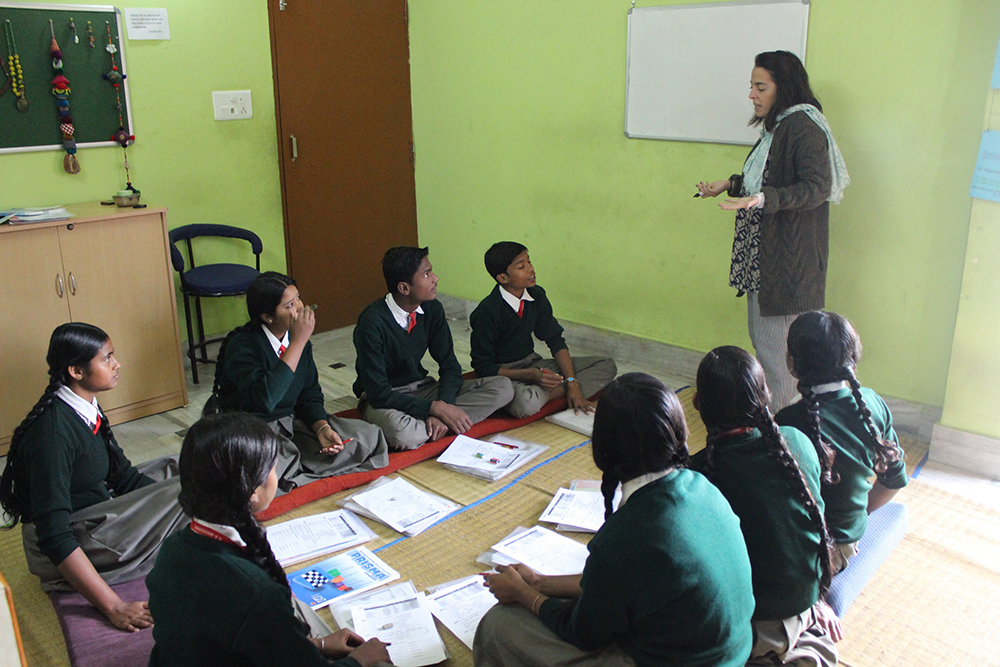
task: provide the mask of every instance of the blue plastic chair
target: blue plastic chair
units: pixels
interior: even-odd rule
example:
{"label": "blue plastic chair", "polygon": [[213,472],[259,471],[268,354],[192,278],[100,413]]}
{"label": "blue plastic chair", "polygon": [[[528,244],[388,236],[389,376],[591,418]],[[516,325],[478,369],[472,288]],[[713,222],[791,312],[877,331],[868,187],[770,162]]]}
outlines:
{"label": "blue plastic chair", "polygon": [[[220,341],[221,337],[206,339],[204,329],[200,299],[244,295],[250,284],[260,273],[260,257],[263,248],[261,240],[254,232],[240,228],[218,224],[192,224],[175,228],[169,232],[172,267],[180,274],[182,292],[184,300],[189,347],[188,351],[194,384],[199,384],[197,363],[215,363],[207,355],[207,345]],[[217,237],[241,239],[249,242],[256,261],[256,268],[241,264],[220,263],[197,266],[194,258],[192,240],[199,237]],[[190,299],[194,298],[198,329],[198,339],[194,337]],[[190,268],[186,269],[184,258],[176,244],[182,241],[186,243]]]}

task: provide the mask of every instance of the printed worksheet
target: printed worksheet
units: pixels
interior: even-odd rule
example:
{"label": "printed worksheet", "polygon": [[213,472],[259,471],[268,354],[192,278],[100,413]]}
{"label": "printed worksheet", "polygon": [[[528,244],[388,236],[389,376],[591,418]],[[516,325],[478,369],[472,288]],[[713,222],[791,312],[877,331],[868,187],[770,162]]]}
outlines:
{"label": "printed worksheet", "polygon": [[434,622],[431,612],[423,603],[422,594],[386,602],[377,602],[365,605],[352,606],[352,615],[356,632],[367,640],[373,637],[391,645],[387,648],[393,664],[399,667],[421,667],[438,663],[446,659],[445,648]]}
{"label": "printed worksheet", "polygon": [[396,585],[380,588],[339,603],[330,604],[329,609],[338,628],[355,630],[351,610],[353,606],[367,605],[379,602],[384,602],[411,597],[418,594],[411,580]]}
{"label": "printed worksheet", "polygon": [[599,492],[595,492],[587,490],[573,490],[560,488],[540,517],[538,521],[561,524],[559,526],[570,526],[590,532],[595,532],[603,525],[605,508],[603,495]]}
{"label": "printed worksheet", "polygon": [[490,608],[497,604],[497,600],[484,585],[484,579],[481,574],[440,589],[428,596],[428,604],[433,614],[458,638],[471,650],[476,630],[480,621]]}
{"label": "printed worksheet", "polygon": [[358,545],[375,538],[375,533],[356,516],[348,510],[338,510],[283,522],[266,528],[266,536],[275,556],[283,567],[317,556]]}
{"label": "printed worksheet", "polygon": [[364,492],[353,495],[351,500],[372,514],[379,520],[401,533],[410,531],[417,525],[428,525],[432,522],[443,518],[451,511],[450,507],[415,487],[402,478],[395,478],[389,482]]}
{"label": "printed worksheet", "polygon": [[551,576],[581,574],[588,555],[587,546],[540,526],[535,526],[520,533],[506,538],[491,548],[497,552],[529,567],[540,574]]}

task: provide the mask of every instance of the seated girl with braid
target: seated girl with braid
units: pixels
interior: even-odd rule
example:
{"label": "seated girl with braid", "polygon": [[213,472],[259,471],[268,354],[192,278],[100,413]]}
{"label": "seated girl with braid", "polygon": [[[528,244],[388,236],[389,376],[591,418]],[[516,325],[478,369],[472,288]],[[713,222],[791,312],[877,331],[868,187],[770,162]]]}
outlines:
{"label": "seated girl with braid", "polygon": [[110,586],[142,578],[152,567],[163,539],[188,523],[177,502],[179,487],[175,457],[165,457],[134,467],[116,442],[108,421],[97,403],[97,395],[118,385],[120,367],[110,337],[98,327],[83,323],[66,323],[54,329],[48,346],[49,385],[34,407],[15,430],[0,483],[0,497],[7,529],[22,523],[22,539],[29,570],[39,577],[44,591],[78,591],[118,628],[133,632],[150,626],[153,620],[144,600],[123,600]]}
{"label": "seated girl with braid", "polygon": [[382,430],[361,420],[343,419],[327,414],[309,339],[315,327],[315,316],[312,310],[303,306],[295,280],[276,272],[266,272],[254,280],[248,288],[246,300],[250,322],[233,330],[224,341],[219,353],[213,394],[204,411],[242,411],[258,416],[282,437],[278,461],[279,488],[284,491],[323,477],[384,467],[388,461],[388,446]]}

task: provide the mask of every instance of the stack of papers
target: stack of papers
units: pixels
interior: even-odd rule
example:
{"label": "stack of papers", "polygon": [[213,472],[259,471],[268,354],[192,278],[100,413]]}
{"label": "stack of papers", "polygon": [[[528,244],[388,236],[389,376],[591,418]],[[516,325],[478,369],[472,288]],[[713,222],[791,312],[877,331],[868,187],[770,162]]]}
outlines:
{"label": "stack of papers", "polygon": [[456,471],[490,481],[495,481],[509,474],[530,461],[546,450],[547,446],[522,441],[503,435],[496,436],[492,443],[459,435],[437,460],[448,468]]}
{"label": "stack of papers", "polygon": [[344,600],[400,578],[399,573],[392,569],[365,547],[358,547],[287,575],[292,592],[295,596],[315,609],[329,605],[337,600]]}
{"label": "stack of papers", "polygon": [[355,631],[351,609],[354,606],[378,602],[383,602],[402,599],[416,595],[417,591],[412,582],[408,581],[396,585],[378,588],[343,601],[335,601],[329,606],[329,610],[338,628],[342,629],[346,628]]}
{"label": "stack of papers", "polygon": [[266,531],[266,536],[279,563],[283,567],[318,556],[361,544],[375,538],[376,534],[351,512],[346,510],[339,510],[288,521],[268,527]]}
{"label": "stack of papers", "polygon": [[438,587],[434,592],[429,594],[427,602],[433,614],[458,638],[471,650],[475,633],[481,619],[498,601],[484,584],[484,579],[480,574]]}
{"label": "stack of papers", "polygon": [[371,601],[350,607],[356,633],[367,639],[375,637],[389,645],[387,649],[393,664],[399,667],[421,667],[442,662],[448,657],[442,640],[437,630],[430,610],[422,592],[403,598],[385,601]]}
{"label": "stack of papers", "polygon": [[579,433],[589,437],[592,436],[593,427],[595,412],[588,413],[581,411],[576,414],[572,408],[545,417],[546,420],[557,425]]}
{"label": "stack of papers", "polygon": [[603,525],[605,508],[603,495],[599,491],[559,488],[552,500],[538,519],[542,522],[558,523],[557,530],[575,532],[596,532]]}
{"label": "stack of papers", "polygon": [[587,546],[539,526],[527,529],[519,528],[491,548],[502,559],[492,558],[493,564],[501,564],[522,563],[540,574],[550,576],[582,574],[588,554]]}
{"label": "stack of papers", "polygon": [[397,531],[411,537],[421,532],[457,509],[461,506],[438,496],[422,491],[403,479],[383,477],[368,485],[365,490],[354,494],[340,502],[345,508],[387,525]]}
{"label": "stack of papers", "polygon": [[4,211],[0,211],[0,223],[4,222],[8,222],[13,225],[62,220],[74,217],[63,207],[58,206],[56,207],[30,209],[11,209]]}

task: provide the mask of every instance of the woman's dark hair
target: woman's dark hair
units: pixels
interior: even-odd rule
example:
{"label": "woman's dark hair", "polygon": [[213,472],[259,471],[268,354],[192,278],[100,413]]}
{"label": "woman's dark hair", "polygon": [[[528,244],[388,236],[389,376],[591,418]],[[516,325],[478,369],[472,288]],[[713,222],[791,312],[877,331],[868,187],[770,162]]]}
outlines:
{"label": "woman's dark hair", "polygon": [[759,53],[755,59],[755,67],[767,70],[776,86],[776,96],[774,102],[764,118],[755,116],[749,121],[749,126],[756,126],[763,122],[766,130],[772,132],[777,123],[776,119],[785,109],[800,104],[811,104],[822,112],[822,107],[812,91],[809,82],[808,75],[801,61],[796,55],[786,51],[774,51]]}
{"label": "woman's dark hair", "polygon": [[230,340],[238,333],[251,330],[264,324],[262,315],[275,315],[287,287],[296,283],[291,277],[277,272],[270,271],[261,274],[250,283],[246,296],[246,304],[250,321],[231,330],[223,340],[217,356],[215,378],[212,392],[202,411],[202,415],[217,414],[220,410],[218,395],[221,384],[225,354]]}
{"label": "woman's dark hair", "polygon": [[592,437],[593,458],[596,465],[603,473],[601,489],[605,499],[606,517],[613,513],[612,502],[617,485],[643,475],[686,465],[688,460],[687,438],[688,432],[683,409],[676,395],[657,379],[644,373],[628,373],[617,378],[604,389],[595,415]]}
{"label": "woman's dark hair", "polygon": [[756,358],[741,348],[734,346],[723,346],[710,351],[699,365],[697,376],[698,409],[708,431],[706,446],[704,471],[711,480],[715,475],[716,443],[720,435],[733,429],[753,427],[759,430],[767,447],[768,455],[778,466],[788,483],[793,496],[804,505],[816,531],[820,535],[819,554],[821,569],[821,592],[826,593],[832,577],[832,551],[834,544],[828,533],[824,516],[797,463],[780,432],[769,408],[770,395],[762,367]]}
{"label": "woman's dark hair", "polygon": [[[56,398],[56,393],[61,386],[69,386],[73,379],[68,372],[70,367],[88,367],[109,337],[103,330],[90,324],[77,322],[62,324],[54,330],[50,338],[46,359],[48,365],[49,384],[32,409],[13,433],[6,465],[0,480],[0,503],[9,520],[3,527],[12,528],[21,520],[24,509],[14,490],[14,486],[26,482],[27,470],[20,470],[19,445],[24,434],[35,420],[51,406]],[[117,473],[120,459],[108,419],[102,418],[100,429],[108,458],[108,472],[105,479],[110,482]]]}
{"label": "woman's dark hair", "polygon": [[382,270],[388,291],[393,294],[398,293],[398,283],[403,282],[412,284],[415,276],[423,260],[429,253],[429,247],[420,248],[416,247],[399,246],[391,248],[384,254],[382,261]]}
{"label": "woman's dark hair", "polygon": [[262,421],[246,413],[233,412],[204,417],[189,428],[182,445],[179,462],[181,488],[178,500],[183,510],[190,516],[206,521],[235,527],[246,544],[244,555],[267,572],[274,581],[288,588],[287,579],[268,542],[264,530],[252,515],[250,497],[258,487],[264,485],[277,458],[278,436]]}
{"label": "woman's dark hair", "polygon": [[874,471],[884,473],[890,464],[900,460],[900,451],[895,444],[884,439],[874,424],[871,411],[865,403],[856,374],[856,367],[861,357],[862,349],[859,336],[849,321],[841,315],[825,311],[810,311],[799,316],[789,328],[788,351],[798,383],[798,389],[807,407],[810,418],[808,433],[813,442],[825,446],[821,432],[821,418],[819,400],[813,389],[816,385],[845,381],[849,382],[858,413],[874,455]]}

